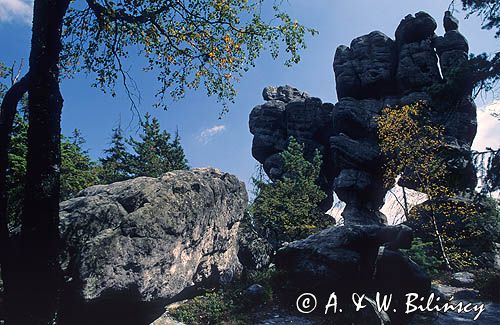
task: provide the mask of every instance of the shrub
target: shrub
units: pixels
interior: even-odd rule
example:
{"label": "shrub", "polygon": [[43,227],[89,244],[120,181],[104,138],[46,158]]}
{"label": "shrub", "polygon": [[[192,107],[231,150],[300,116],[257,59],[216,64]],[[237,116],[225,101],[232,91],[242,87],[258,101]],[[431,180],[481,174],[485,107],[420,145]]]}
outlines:
{"label": "shrub", "polygon": [[426,270],[429,275],[434,275],[438,274],[439,270],[442,265],[442,261],[431,254],[433,253],[433,249],[432,251],[433,242],[423,242],[421,238],[417,237],[413,241],[410,249],[406,250],[401,250],[416,263]]}
{"label": "shrub", "polygon": [[317,150],[311,162],[304,157],[304,146],[291,137],[288,148],[280,154],[283,161],[283,170],[282,177],[274,182],[257,182],[258,194],[250,209],[256,223],[265,237],[276,247],[285,242],[303,238],[324,228],[333,223],[333,218],[326,218],[319,205],[326,195],[317,184],[322,162],[320,154]]}
{"label": "shrub", "polygon": [[214,292],[209,292],[202,296],[199,296],[184,304],[172,311],[172,316],[176,319],[187,324],[220,324],[227,320],[230,316],[231,312],[234,308],[234,302],[226,295],[221,291],[216,291]]}
{"label": "shrub", "polygon": [[194,298],[174,309],[170,313],[175,319],[188,325],[211,324],[222,324],[241,325],[252,323],[251,319],[255,306],[244,296],[244,290],[252,284],[257,283],[263,286],[265,291],[262,304],[273,300],[273,289],[276,272],[274,268],[270,268],[266,270],[250,272],[244,281],[237,282],[226,288],[210,291],[200,296]]}

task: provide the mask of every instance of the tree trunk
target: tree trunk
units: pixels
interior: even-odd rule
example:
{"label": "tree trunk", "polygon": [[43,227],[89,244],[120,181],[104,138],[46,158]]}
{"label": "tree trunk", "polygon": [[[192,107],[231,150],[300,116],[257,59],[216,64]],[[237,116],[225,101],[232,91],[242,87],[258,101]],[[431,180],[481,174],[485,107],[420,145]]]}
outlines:
{"label": "tree trunk", "polygon": [[61,282],[61,274],[58,261],[59,252],[59,233],[58,229],[60,156],[60,121],[63,102],[59,87],[59,57],[61,49],[61,35],[63,19],[69,4],[69,0],[35,0],[29,66],[30,81],[28,91],[28,143],[26,185],[19,250],[15,257],[14,266],[7,283],[8,324],[53,324],[58,304],[57,298]]}
{"label": "tree trunk", "polygon": [[6,93],[2,101],[0,112],[0,249],[2,250],[0,253],[1,261],[3,264],[4,255],[8,242],[9,236],[7,214],[7,195],[6,180],[8,164],[8,152],[10,145],[10,136],[12,131],[13,123],[17,111],[17,107],[19,102],[28,89],[28,74],[12,86]]}
{"label": "tree trunk", "polygon": [[444,245],[443,239],[440,230],[439,232],[439,227],[436,220],[435,216],[434,209],[431,204],[431,212],[430,210],[431,215],[430,217],[434,230],[434,232],[438,241],[439,246],[442,257],[445,263],[446,268],[449,272],[453,270],[449,261]]}
{"label": "tree trunk", "polygon": [[13,251],[9,236],[7,208],[8,201],[7,190],[7,184],[8,152],[10,145],[10,138],[17,107],[19,102],[28,89],[28,76],[24,76],[21,80],[13,85],[6,93],[2,101],[0,113],[0,260],[2,271],[2,278],[5,292],[12,292],[16,289],[11,287],[12,282],[8,280],[11,278],[15,271],[12,267],[11,259]]}
{"label": "tree trunk", "polygon": [[407,197],[406,193],[406,189],[403,185],[402,189],[403,193],[403,201],[404,205],[403,210],[404,208],[404,213],[406,221],[409,219],[409,210]]}

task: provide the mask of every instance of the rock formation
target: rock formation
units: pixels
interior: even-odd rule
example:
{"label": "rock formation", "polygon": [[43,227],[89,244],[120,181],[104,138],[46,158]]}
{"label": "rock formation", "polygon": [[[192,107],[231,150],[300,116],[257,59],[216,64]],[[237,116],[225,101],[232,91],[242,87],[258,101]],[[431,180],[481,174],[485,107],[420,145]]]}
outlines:
{"label": "rock formation", "polygon": [[[417,293],[423,296],[430,290],[430,279],[415,263],[400,254],[397,250],[401,248],[410,248],[412,240],[412,232],[410,228],[404,225],[392,226],[368,225],[363,226],[355,225],[347,225],[340,227],[333,227],[326,229],[303,240],[293,242],[281,249],[276,257],[276,264],[279,269],[286,270],[287,280],[292,291],[292,296],[306,292],[311,292],[318,296],[318,301],[327,301],[330,294],[335,292],[340,302],[345,301],[343,307],[352,304],[351,296],[353,292],[366,294],[370,296],[376,292],[393,295],[392,308],[404,310],[403,303],[408,292]],[[390,318],[397,324],[394,316]],[[365,324],[373,323],[361,322]]]}
{"label": "rock formation", "polygon": [[[199,288],[214,286],[230,282],[242,270],[237,255],[237,232],[247,204],[247,194],[243,183],[234,176],[212,169],[195,169],[190,171],[169,172],[158,178],[141,177],[108,185],[93,186],[83,191],[75,198],[61,203],[61,232],[66,248],[64,267],[68,282],[64,317],[67,324],[103,324],[110,320],[117,324],[147,324],[162,313],[161,307],[171,301],[179,300],[193,293]],[[151,319],[142,319],[146,315]]]}
{"label": "rock formation", "polygon": [[[466,39],[458,32],[458,21],[447,11],[443,21],[446,32],[444,36],[435,36],[437,22],[427,13],[421,12],[405,17],[398,26],[393,39],[377,31],[354,39],[349,46],[338,46],[333,63],[338,101],[335,105],[323,102],[289,86],[265,88],[263,96],[265,103],[254,108],[249,118],[250,131],[254,136],[251,154],[264,165],[264,170],[272,180],[281,177],[282,163],[279,154],[286,148],[288,139],[292,136],[304,144],[309,157],[316,148],[324,155],[320,184],[329,195],[334,191],[346,205],[342,213],[345,226],[329,228],[306,239],[294,242],[278,250],[275,264],[292,279],[290,286],[301,292],[317,292],[327,294],[333,291],[374,293],[378,291],[393,293],[398,302],[408,292],[426,293],[430,288],[430,279],[417,265],[403,256],[398,249],[410,247],[412,239],[411,229],[405,226],[390,227],[383,224],[387,221],[380,211],[388,189],[384,187],[382,166],[383,161],[378,142],[376,118],[385,107],[393,107],[424,101],[432,108],[432,123],[443,126],[446,144],[442,151],[451,175],[449,183],[456,190],[474,189],[476,182],[470,147],[476,132],[476,108],[471,96],[467,67],[468,47]],[[400,312],[390,317],[397,324],[406,316]],[[405,176],[399,180],[407,187],[415,188],[415,184],[405,183]]]}
{"label": "rock formation", "polygon": [[[323,104],[319,98],[311,97],[307,94],[289,86],[281,86],[279,87],[266,87],[263,92],[263,98],[267,101],[262,105],[258,105],[251,111],[249,121],[250,131],[254,136],[252,146],[252,155],[262,164],[265,171],[271,179],[276,180],[282,176],[282,160],[279,153],[286,149],[289,137],[293,136],[301,143],[305,144],[305,154],[308,159],[312,159],[316,149],[321,151],[323,158],[323,163],[320,182],[323,189],[332,195],[332,184],[336,171],[333,166],[329,152],[329,139],[332,133],[331,115],[334,105],[327,103]],[[331,205],[331,200],[325,206]]]}
{"label": "rock formation", "polygon": [[[266,102],[255,107],[250,114],[249,122],[250,132],[254,135],[252,149],[253,157],[263,164],[265,172],[272,180],[281,177],[282,162],[279,153],[286,148],[288,139],[292,136],[305,145],[306,153],[311,157],[315,149],[319,149],[324,157],[320,183],[329,196],[334,191],[346,205],[342,215],[346,224],[381,224],[386,219],[380,212],[387,191],[382,182],[382,159],[378,144],[376,118],[384,107],[393,107],[425,100],[433,109],[432,122],[444,127],[446,139],[445,157],[451,175],[450,185],[458,190],[475,188],[476,181],[470,148],[477,129],[475,105],[471,97],[471,90],[467,82],[467,69],[468,45],[466,40],[458,31],[458,20],[447,11],[443,21],[446,31],[445,36],[436,36],[434,32],[437,26],[435,20],[426,12],[405,16],[397,28],[394,40],[380,32],[376,31],[354,39],[349,47],[342,45],[336,49],[333,65],[335,75],[338,101],[335,105],[327,103],[289,86],[264,88],[263,96]],[[411,189],[416,184],[403,184]],[[330,201],[325,203],[325,209],[329,208]],[[452,87],[453,93],[447,92]]]}

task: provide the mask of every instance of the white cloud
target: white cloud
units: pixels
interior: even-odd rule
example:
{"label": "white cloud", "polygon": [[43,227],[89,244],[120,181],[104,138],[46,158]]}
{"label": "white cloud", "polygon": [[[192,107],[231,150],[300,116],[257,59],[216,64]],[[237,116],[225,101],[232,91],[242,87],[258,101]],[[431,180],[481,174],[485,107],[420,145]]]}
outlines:
{"label": "white cloud", "polygon": [[500,114],[500,100],[497,100],[489,104],[484,107],[479,108],[477,111],[478,129],[477,134],[473,143],[472,148],[478,151],[484,151],[486,147],[490,147],[496,150],[500,145],[500,122],[498,118],[491,115],[493,113]]}
{"label": "white cloud", "polygon": [[20,22],[26,24],[31,24],[32,20],[33,5],[33,1],[29,0],[0,0],[0,22]]}
{"label": "white cloud", "polygon": [[209,142],[213,137],[221,133],[226,129],[225,125],[215,125],[215,126],[205,129],[199,134],[197,138],[201,143],[205,144]]}

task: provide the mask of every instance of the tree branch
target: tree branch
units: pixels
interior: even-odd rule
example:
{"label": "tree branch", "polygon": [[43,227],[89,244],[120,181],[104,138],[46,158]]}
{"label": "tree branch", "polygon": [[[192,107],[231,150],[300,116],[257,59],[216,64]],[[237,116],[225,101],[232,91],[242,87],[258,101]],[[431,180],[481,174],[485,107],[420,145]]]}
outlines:
{"label": "tree branch", "polygon": [[106,18],[111,21],[116,21],[118,20],[130,23],[144,23],[164,12],[168,11],[171,8],[172,4],[171,2],[167,2],[158,8],[154,10],[150,11],[146,9],[138,15],[133,15],[129,14],[123,9],[118,9],[118,10],[106,7],[102,5],[95,0],[86,0],[87,4],[93,12],[97,19],[101,22]]}

